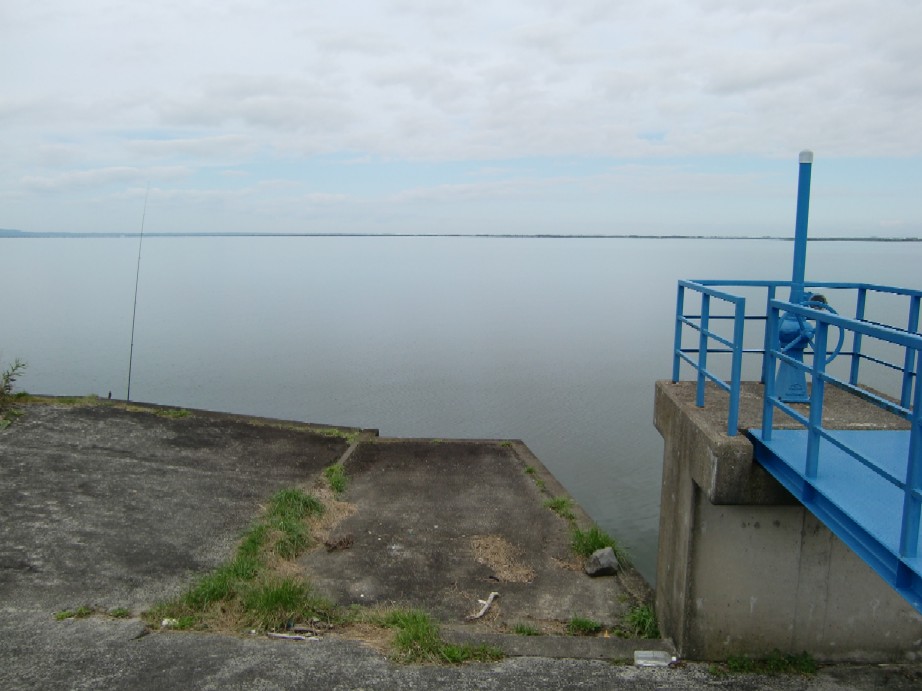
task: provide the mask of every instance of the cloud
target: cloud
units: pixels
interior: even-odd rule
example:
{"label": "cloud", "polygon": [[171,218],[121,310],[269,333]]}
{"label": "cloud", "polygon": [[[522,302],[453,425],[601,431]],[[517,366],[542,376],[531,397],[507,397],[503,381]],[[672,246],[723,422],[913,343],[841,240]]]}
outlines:
{"label": "cloud", "polygon": [[43,192],[61,192],[110,185],[114,183],[137,183],[153,179],[164,180],[173,180],[187,176],[189,171],[183,167],[140,168],[121,166],[96,169],[71,171],[51,176],[24,176],[20,181],[26,189]]}
{"label": "cloud", "polygon": [[[518,189],[545,189],[547,174],[529,181],[514,174],[498,187],[478,187],[447,172],[461,161],[503,167],[508,161],[582,159],[652,163],[669,180],[675,163],[710,157],[769,161],[792,156],[808,145],[822,157],[922,158],[922,41],[922,4],[895,0],[776,0],[772,3],[725,0],[572,0],[512,0],[491,6],[444,0],[356,0],[318,8],[293,0],[266,3],[249,0],[218,4],[197,0],[158,3],[48,0],[6,6],[0,30],[0,64],[8,65],[0,107],[0,187],[8,197],[137,185],[160,169],[163,183],[206,191],[286,179],[306,194],[395,199],[426,201],[455,197],[521,200]],[[436,177],[423,183],[390,179],[384,161],[411,162]],[[585,172],[575,184],[594,191],[595,172]],[[352,178],[340,170],[346,159],[355,161]],[[239,195],[255,205],[257,192]]]}

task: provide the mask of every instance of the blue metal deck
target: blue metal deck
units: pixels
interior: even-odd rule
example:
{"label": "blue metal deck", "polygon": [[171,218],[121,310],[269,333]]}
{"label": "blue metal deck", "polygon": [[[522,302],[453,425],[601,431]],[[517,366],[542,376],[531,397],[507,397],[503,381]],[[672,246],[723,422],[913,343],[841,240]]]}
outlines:
{"label": "blue metal deck", "polygon": [[[761,429],[747,431],[754,443],[756,458],[774,477],[906,599],[918,611],[922,612],[922,558],[899,556],[904,492],[898,485],[905,483],[906,463],[910,441],[910,431],[876,430],[852,430],[831,432],[835,437],[864,456],[868,465],[857,461],[854,457],[829,443],[820,445],[817,472],[814,478],[807,478],[806,463],[808,432],[804,430],[772,430],[770,441],[763,441]],[[920,540],[916,535],[916,548]]]}

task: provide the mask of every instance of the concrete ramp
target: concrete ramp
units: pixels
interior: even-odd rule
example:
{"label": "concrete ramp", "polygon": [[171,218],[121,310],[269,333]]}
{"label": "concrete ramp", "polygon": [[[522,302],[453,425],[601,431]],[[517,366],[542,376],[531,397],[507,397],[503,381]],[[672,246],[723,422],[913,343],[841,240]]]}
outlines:
{"label": "concrete ramp", "polygon": [[354,512],[335,527],[328,542],[332,545],[347,544],[349,548],[314,551],[301,560],[319,590],[341,604],[382,604],[425,609],[445,623],[464,622],[479,610],[492,591],[500,594],[482,623],[510,630],[517,622],[552,630],[574,617],[586,617],[611,627],[633,603],[615,577],[594,579],[586,576],[572,551],[570,523],[545,505],[553,497],[569,502],[568,511],[582,512],[521,442],[413,440],[379,440],[362,443],[345,464],[350,484],[342,499],[354,506]]}

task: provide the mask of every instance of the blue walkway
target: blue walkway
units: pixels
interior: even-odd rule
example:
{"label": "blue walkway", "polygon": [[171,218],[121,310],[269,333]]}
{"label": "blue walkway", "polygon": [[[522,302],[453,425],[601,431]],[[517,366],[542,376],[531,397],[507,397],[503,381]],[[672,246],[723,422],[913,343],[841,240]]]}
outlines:
{"label": "blue walkway", "polygon": [[805,477],[807,430],[773,430],[769,442],[763,441],[761,430],[748,430],[754,443],[756,460],[844,542],[856,552],[918,611],[922,613],[922,558],[900,558],[899,551],[904,495],[899,485],[904,484],[910,437],[909,431],[862,430],[833,431],[835,437],[871,460],[868,467],[826,440],[821,441],[817,476],[809,480]]}

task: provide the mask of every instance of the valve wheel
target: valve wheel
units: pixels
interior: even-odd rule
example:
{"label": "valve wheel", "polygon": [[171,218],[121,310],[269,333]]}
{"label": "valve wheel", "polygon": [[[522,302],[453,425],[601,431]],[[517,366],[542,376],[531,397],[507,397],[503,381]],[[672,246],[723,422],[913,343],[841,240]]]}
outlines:
{"label": "valve wheel", "polygon": [[[842,348],[844,343],[845,331],[841,326],[837,326],[839,332],[836,346],[831,350],[827,350],[828,355],[824,364],[827,365],[840,354]],[[797,315],[798,322],[801,328],[801,336],[794,340],[794,344],[804,339],[809,344],[814,354],[816,353],[816,348],[814,338],[805,336],[805,318]],[[804,305],[816,309],[824,310],[836,315],[839,313],[827,303],[822,301],[807,301]]]}

